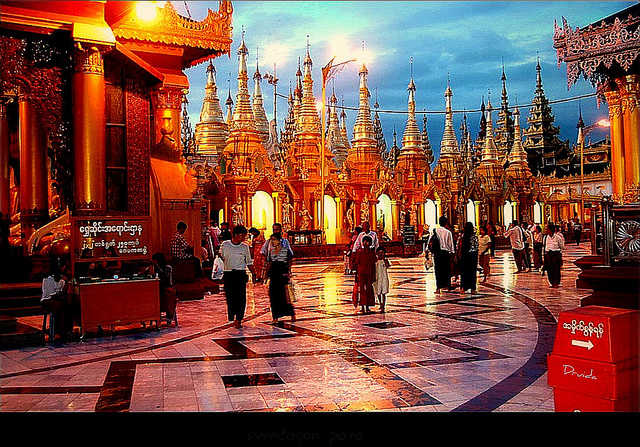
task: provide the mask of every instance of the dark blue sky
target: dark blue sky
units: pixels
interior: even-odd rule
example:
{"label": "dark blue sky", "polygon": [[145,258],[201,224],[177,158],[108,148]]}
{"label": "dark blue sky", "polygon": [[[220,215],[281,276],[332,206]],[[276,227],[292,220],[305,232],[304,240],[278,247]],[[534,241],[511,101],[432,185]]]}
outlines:
{"label": "dark blue sky", "polygon": [[[483,94],[486,100],[489,88],[494,109],[500,105],[502,61],[504,62],[510,104],[529,104],[535,89],[537,54],[541,60],[543,84],[546,95],[551,100],[591,93],[595,91],[589,82],[581,79],[567,91],[565,63],[558,67],[553,42],[553,24],[564,16],[572,27],[582,27],[631,5],[636,2],[533,2],[525,1],[503,2],[402,2],[398,1],[354,2],[331,1],[323,2],[299,1],[278,2],[234,1],[232,58],[224,56],[214,60],[218,76],[219,95],[222,102],[226,99],[229,78],[234,102],[237,82],[237,53],[243,24],[246,31],[245,41],[249,49],[250,81],[256,66],[256,46],[259,50],[261,73],[271,72],[276,61],[280,93],[287,94],[290,80],[294,83],[298,56],[304,57],[308,33],[313,61],[314,92],[320,100],[321,67],[337,54],[336,62],[360,56],[365,42],[373,106],[376,88],[381,109],[406,110],[409,75],[409,58],[413,57],[413,70],[416,87],[417,110],[444,110],[444,93],[449,72],[455,110],[479,108]],[[338,98],[344,97],[345,106],[358,106],[358,64],[353,63],[336,76],[335,89]],[[186,71],[190,81],[189,109],[192,126],[198,121],[204,91],[206,63]],[[577,101],[552,106],[562,138],[575,142],[578,105]],[[401,141],[407,116],[398,114],[380,114],[388,146],[390,147],[394,125]],[[588,125],[609,114],[605,104],[597,108],[595,97],[581,100],[584,122]],[[444,116],[431,114],[427,116],[429,137],[433,148],[438,153],[444,125]],[[217,10],[218,2],[188,2],[193,20],[203,20],[208,8]],[[264,81],[262,86],[267,116],[272,119],[273,88]],[[474,140],[478,130],[479,113],[469,113],[468,118]],[[287,112],[286,101],[282,98],[278,104],[278,122],[281,127]],[[351,135],[356,112],[348,112],[347,126]],[[462,114],[455,114],[454,123],[458,139]],[[173,1],[179,13],[186,14],[183,2]],[[525,128],[528,110],[521,109],[522,124]],[[593,140],[605,136],[602,131],[593,131]],[[417,118],[422,128],[422,114]]]}

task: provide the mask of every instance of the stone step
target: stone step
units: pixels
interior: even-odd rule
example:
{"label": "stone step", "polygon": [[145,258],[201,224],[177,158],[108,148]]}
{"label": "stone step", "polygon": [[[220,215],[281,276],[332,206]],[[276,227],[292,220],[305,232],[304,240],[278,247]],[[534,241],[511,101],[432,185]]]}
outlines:
{"label": "stone step", "polygon": [[0,308],[0,314],[17,317],[29,316],[42,315],[44,314],[44,310],[41,305],[36,305],[16,307],[12,307]]}
{"label": "stone step", "polygon": [[17,297],[22,296],[41,295],[42,286],[42,282],[23,282],[19,283],[6,283],[0,284],[0,298],[5,297]]}
{"label": "stone step", "polygon": [[31,346],[38,346],[44,344],[44,334],[40,330],[30,326],[19,323],[17,323],[15,330],[7,333],[0,333],[0,350],[16,349]]}
{"label": "stone step", "polygon": [[0,314],[0,334],[5,333],[14,332],[17,327],[17,322],[16,317],[8,315]]}

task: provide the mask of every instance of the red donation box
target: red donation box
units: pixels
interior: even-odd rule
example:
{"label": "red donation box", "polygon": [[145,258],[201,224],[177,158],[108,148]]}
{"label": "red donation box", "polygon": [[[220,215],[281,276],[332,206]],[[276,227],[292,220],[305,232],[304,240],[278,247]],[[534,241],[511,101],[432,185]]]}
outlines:
{"label": "red donation box", "polygon": [[593,411],[638,411],[639,392],[638,367],[639,311],[599,306],[589,306],[560,313],[558,321],[553,351],[548,357],[548,384],[554,388],[555,411],[560,412]]}

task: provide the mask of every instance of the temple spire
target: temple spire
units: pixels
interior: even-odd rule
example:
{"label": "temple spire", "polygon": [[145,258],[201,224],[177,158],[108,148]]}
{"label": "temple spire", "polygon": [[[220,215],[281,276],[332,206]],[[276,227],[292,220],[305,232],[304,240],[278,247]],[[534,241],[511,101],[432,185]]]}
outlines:
{"label": "temple spire", "polygon": [[363,63],[359,71],[359,76],[360,80],[359,85],[359,107],[353,132],[354,140],[364,139],[373,140],[374,136],[373,125],[371,119],[371,111],[369,101],[370,94],[367,83],[368,70],[364,62]]}
{"label": "temple spire", "polygon": [[234,104],[233,100],[231,96],[230,83],[230,78],[228,81],[228,96],[226,100],[225,104],[227,108],[227,116],[225,121],[228,126],[231,126],[233,119],[233,108]]}
{"label": "temple spire", "polygon": [[261,88],[262,75],[259,71],[259,65],[258,48],[256,48],[256,70],[253,77],[254,81],[254,90],[252,107],[257,129],[264,144],[269,140],[269,125],[265,110],[264,111],[263,98]]}
{"label": "temple spire", "polygon": [[307,40],[307,49],[305,59],[303,65],[302,95],[300,111],[298,117],[298,132],[305,132],[309,133],[320,134],[321,130],[320,118],[317,111],[315,98],[313,94],[313,89],[312,68],[313,64],[310,55],[310,46]]}
{"label": "temple spire", "polygon": [[416,122],[415,111],[415,96],[416,88],[413,76],[413,56],[410,59],[410,80],[407,88],[408,94],[408,112],[406,125],[402,140],[401,155],[422,153],[422,144],[420,132]]}
{"label": "temple spire", "polygon": [[455,154],[458,152],[458,144],[453,124],[452,103],[452,91],[450,85],[449,77],[448,75],[447,84],[447,88],[445,92],[445,104],[446,102],[445,110],[446,114],[445,119],[445,125],[443,137],[441,143],[440,156]]}
{"label": "temple spire", "polygon": [[498,154],[497,149],[495,145],[493,133],[493,127],[491,114],[492,110],[492,106],[489,98],[487,106],[487,123],[486,132],[483,151],[482,154],[482,162],[488,161],[489,162],[498,161]]}
{"label": "temple spire", "polygon": [[387,149],[386,143],[378,111],[379,105],[377,99],[377,87],[376,89],[376,100],[374,104],[375,113],[374,114],[374,121],[373,125],[374,137],[376,141],[378,152],[382,158],[386,155]]}
{"label": "temple spire", "polygon": [[342,109],[340,115],[340,131],[343,142],[343,144],[347,150],[350,148],[350,142],[348,136],[346,124],[346,113],[344,107],[344,99],[342,99]]}
{"label": "temple spire", "polygon": [[421,138],[422,142],[422,146],[426,161],[430,165],[434,162],[434,157],[432,149],[430,143],[428,135],[427,124],[427,117],[425,113],[423,116],[423,128]]}
{"label": "temple spire", "polygon": [[337,167],[341,168],[347,156],[347,149],[344,144],[343,138],[341,132],[340,124],[337,112],[337,99],[335,95],[335,91],[333,91],[329,101],[330,105],[329,106],[328,143],[330,149],[334,156],[334,161]]}
{"label": "temple spire", "polygon": [[201,109],[199,122],[195,125],[195,138],[198,155],[219,155],[223,151],[228,133],[228,126],[224,119],[219,99],[217,94],[216,75],[215,67],[210,61],[206,72],[206,79],[205,94]]}
{"label": "temple spire", "polygon": [[510,165],[516,163],[521,163],[527,165],[527,156],[523,148],[521,139],[520,118],[520,113],[518,108],[516,107],[514,114],[514,139],[513,146],[509,155],[509,161]]}
{"label": "temple spire", "polygon": [[236,99],[235,108],[233,114],[232,130],[241,129],[252,131],[256,131],[256,125],[250,101],[248,86],[247,57],[249,53],[244,40],[244,29],[243,29],[241,45],[238,50],[239,59],[238,82],[238,91],[236,95]]}

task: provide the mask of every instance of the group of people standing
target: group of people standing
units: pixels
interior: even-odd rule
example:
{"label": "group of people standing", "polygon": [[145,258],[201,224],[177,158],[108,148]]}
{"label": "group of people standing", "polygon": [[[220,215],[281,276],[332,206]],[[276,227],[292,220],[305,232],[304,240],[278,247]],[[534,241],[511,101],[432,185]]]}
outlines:
{"label": "group of people standing", "polygon": [[345,267],[346,273],[355,273],[355,278],[352,299],[354,307],[360,306],[362,313],[371,313],[371,307],[376,305],[376,298],[381,312],[385,313],[386,296],[389,291],[389,283],[388,270],[390,263],[386,257],[384,248],[380,247],[377,233],[371,230],[369,222],[365,221],[361,227],[356,227],[346,254],[346,258],[348,263]]}
{"label": "group of people standing", "polygon": [[[488,224],[480,227],[478,236],[471,221],[466,223],[462,232],[455,235],[446,217],[442,216],[439,220],[439,227],[432,231],[425,248],[425,255],[428,259],[432,256],[436,279],[436,294],[440,294],[442,290],[455,291],[451,280],[459,278],[459,293],[476,293],[477,275],[479,265],[483,276],[482,282],[486,282],[491,273],[490,260],[495,252],[495,232],[493,226]],[[564,247],[564,237],[555,224],[548,224],[544,234],[540,225],[522,223],[520,226],[515,220],[503,234],[509,240],[517,269],[516,273],[532,272],[532,268],[537,272],[548,275],[550,288],[558,288],[561,280],[562,254]]]}
{"label": "group of people standing", "polygon": [[[558,288],[561,280],[562,252],[566,246],[563,234],[555,224],[551,223],[547,224],[544,234],[541,226],[523,222],[519,225],[517,221],[513,221],[504,235],[509,240],[517,269],[516,274],[532,272],[532,263],[534,271],[539,272],[543,275],[547,272],[550,288]],[[531,250],[533,248],[533,263]]]}

